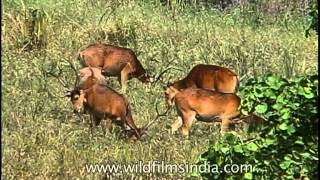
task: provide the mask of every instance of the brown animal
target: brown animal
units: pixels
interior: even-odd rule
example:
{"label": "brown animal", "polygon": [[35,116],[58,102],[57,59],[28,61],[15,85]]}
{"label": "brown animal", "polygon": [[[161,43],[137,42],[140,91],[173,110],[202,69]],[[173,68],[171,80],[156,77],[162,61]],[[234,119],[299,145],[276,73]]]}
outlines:
{"label": "brown animal", "polygon": [[102,75],[101,70],[100,68],[88,67],[86,67],[79,70],[80,79],[80,82],[79,83],[81,84],[86,81],[88,77],[90,77],[92,72],[93,72],[93,76],[100,82],[98,83],[104,83],[105,81],[105,77]]}
{"label": "brown animal", "polygon": [[236,95],[232,93],[222,93],[215,91],[203,89],[195,88],[190,88],[184,89],[180,91],[172,86],[166,90],[165,94],[167,101],[171,106],[175,105],[177,111],[178,117],[176,121],[172,125],[172,132],[176,131],[176,130],[182,126],[182,135],[189,136],[189,131],[195,118],[200,121],[212,122],[216,119],[221,119],[221,131],[222,135],[228,129],[232,118],[236,117],[241,114],[239,110],[240,102],[240,98]]}
{"label": "brown animal", "polygon": [[179,90],[192,87],[195,88],[199,88],[218,91],[218,92],[229,93],[235,93],[237,88],[239,84],[239,77],[233,72],[227,68],[221,67],[215,65],[211,65],[199,64],[195,66],[194,66],[189,73],[184,79],[173,82],[175,83],[168,84],[168,87],[174,87],[174,88]]}
{"label": "brown animal", "polygon": [[106,76],[113,76],[118,77],[119,82],[124,89],[125,89],[127,85],[127,81],[132,78],[138,78],[141,82],[146,83],[151,82],[152,80],[137,58],[134,52],[130,49],[116,46],[107,44],[91,44],[86,48],[79,53],[79,59],[83,67],[98,67],[102,68],[102,74]]}
{"label": "brown animal", "polygon": [[112,129],[112,122],[114,122],[122,127],[128,131],[133,131],[138,140],[141,136],[141,129],[137,128],[134,122],[131,114],[131,110],[128,102],[126,98],[112,89],[104,85],[98,83],[98,79],[94,76],[92,70],[92,75],[89,77],[69,94],[66,96],[71,98],[71,101],[73,105],[74,112],[79,112],[82,107],[89,110],[90,114],[91,124],[91,130],[93,129],[92,127],[99,125],[102,120],[105,120],[104,125],[108,128],[111,133]]}

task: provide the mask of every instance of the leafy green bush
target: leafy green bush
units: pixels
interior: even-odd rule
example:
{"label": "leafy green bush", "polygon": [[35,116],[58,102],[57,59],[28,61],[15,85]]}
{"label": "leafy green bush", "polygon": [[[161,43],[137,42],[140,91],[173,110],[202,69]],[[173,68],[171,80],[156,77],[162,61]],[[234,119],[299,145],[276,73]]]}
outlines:
{"label": "leafy green bush", "polygon": [[317,110],[316,112],[318,92],[318,76],[312,76],[295,78],[288,80],[274,75],[270,75],[265,77],[256,79],[251,79],[241,88],[242,106],[242,113],[247,114],[253,107],[257,114],[263,116],[267,120],[261,129],[257,132],[249,134],[247,138],[243,138],[230,134],[215,142],[210,142],[208,151],[202,154],[198,164],[210,163],[211,164],[216,163],[220,168],[227,164],[251,164],[254,168],[252,172],[244,172],[235,174],[217,173],[201,174],[201,176],[218,179],[229,177],[235,177],[249,179],[291,179],[305,177],[311,178],[317,175],[318,150],[317,146],[318,138],[318,133],[317,129],[318,123]]}

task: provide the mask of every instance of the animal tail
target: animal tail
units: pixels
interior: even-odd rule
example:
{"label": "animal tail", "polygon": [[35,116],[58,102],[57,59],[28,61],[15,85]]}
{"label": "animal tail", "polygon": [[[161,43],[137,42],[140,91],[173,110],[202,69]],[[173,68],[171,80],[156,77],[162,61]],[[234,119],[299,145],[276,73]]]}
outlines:
{"label": "animal tail", "polygon": [[240,82],[240,78],[237,74],[236,76],[234,76],[236,83],[235,92],[238,92],[239,90]]}

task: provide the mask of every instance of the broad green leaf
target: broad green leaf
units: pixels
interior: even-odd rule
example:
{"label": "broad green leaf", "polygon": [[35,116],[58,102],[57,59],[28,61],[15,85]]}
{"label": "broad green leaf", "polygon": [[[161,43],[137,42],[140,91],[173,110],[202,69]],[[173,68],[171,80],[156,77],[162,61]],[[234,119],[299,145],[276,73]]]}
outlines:
{"label": "broad green leaf", "polygon": [[283,170],[287,169],[289,169],[287,168],[291,165],[292,161],[293,160],[286,160],[280,163],[280,165],[281,169],[285,169]]}
{"label": "broad green leaf", "polygon": [[289,154],[285,156],[284,159],[287,160],[287,161],[293,159],[291,157],[293,156]]}
{"label": "broad green leaf", "polygon": [[229,151],[229,148],[227,147],[222,147],[221,150],[221,152],[225,154],[225,153]]}
{"label": "broad green leaf", "polygon": [[276,110],[280,111],[283,106],[282,104],[277,104],[279,103],[272,105],[272,108]]}
{"label": "broad green leaf", "polygon": [[295,179],[293,175],[288,175],[287,177],[286,175],[286,180],[294,180]]}
{"label": "broad green leaf", "polygon": [[311,156],[311,154],[307,152],[303,153],[300,154],[305,158],[310,158]]}
{"label": "broad green leaf", "polygon": [[285,111],[281,117],[281,119],[289,119],[290,117],[290,112],[289,111]]}
{"label": "broad green leaf", "polygon": [[279,81],[278,77],[273,76],[269,76],[271,77],[268,77],[266,82],[270,87],[270,88],[278,90],[281,86],[280,82]]}
{"label": "broad green leaf", "polygon": [[195,172],[195,171],[191,173],[191,177],[200,177],[202,175],[198,172]]}
{"label": "broad green leaf", "polygon": [[249,114],[247,110],[241,109],[241,111],[243,115],[248,116]]}
{"label": "broad green leaf", "polygon": [[310,87],[304,87],[304,92],[308,94],[311,93],[312,93],[312,92]]}
{"label": "broad green leaf", "polygon": [[246,172],[244,175],[244,179],[248,179],[249,180],[253,179],[253,176],[251,172]]}
{"label": "broad green leaf", "polygon": [[287,130],[288,128],[287,124],[285,123],[283,123],[279,125],[279,129],[282,130]]}
{"label": "broad green leaf", "polygon": [[312,156],[310,157],[314,160],[318,160],[317,161],[319,160],[318,156]]}
{"label": "broad green leaf", "polygon": [[269,89],[267,89],[264,94],[266,95],[264,96],[271,98],[272,99],[276,99],[277,96],[275,94],[273,90]]}
{"label": "broad green leaf", "polygon": [[238,145],[234,146],[234,151],[240,153],[244,152],[243,151],[242,147],[239,143]]}
{"label": "broad green leaf", "polygon": [[305,93],[304,88],[300,86],[298,88],[298,94],[300,95],[304,95]]}
{"label": "broad green leaf", "polygon": [[314,94],[312,93],[307,93],[309,94],[304,94],[304,98],[305,97],[308,99],[310,99],[314,97]]}
{"label": "broad green leaf", "polygon": [[304,142],[303,141],[299,139],[300,140],[296,140],[295,143],[295,144],[304,145]]}
{"label": "broad green leaf", "polygon": [[262,114],[266,112],[268,108],[268,105],[266,103],[262,103],[262,104],[257,105],[255,109],[257,113],[261,113]]}
{"label": "broad green leaf", "polygon": [[254,152],[258,150],[258,146],[253,142],[250,143],[246,145],[246,146],[249,151],[254,151]]}
{"label": "broad green leaf", "polygon": [[276,100],[277,103],[284,104],[285,102],[284,96],[283,95],[279,95]]}
{"label": "broad green leaf", "polygon": [[273,144],[277,141],[275,139],[267,138],[265,141],[266,144],[269,145]]}
{"label": "broad green leaf", "polygon": [[291,124],[290,124],[287,129],[287,132],[290,134],[294,133],[296,131],[295,127]]}

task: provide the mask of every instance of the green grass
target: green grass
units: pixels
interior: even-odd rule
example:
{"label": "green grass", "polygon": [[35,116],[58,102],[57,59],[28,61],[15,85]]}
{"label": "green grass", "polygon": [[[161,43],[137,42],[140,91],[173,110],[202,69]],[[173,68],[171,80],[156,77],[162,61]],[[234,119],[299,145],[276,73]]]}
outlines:
{"label": "green grass", "polygon": [[[265,20],[262,24],[253,23],[253,15],[244,15],[239,9],[224,13],[216,11],[187,9],[179,12],[173,17],[172,13],[159,5],[140,1],[124,1],[116,6],[104,1],[48,1],[42,4],[38,1],[3,1],[2,48],[2,128],[2,156],[2,177],[7,179],[46,178],[102,178],[104,174],[89,174],[83,171],[86,163],[104,163],[108,161],[131,163],[138,161],[164,160],[168,163],[195,163],[200,154],[206,150],[210,139],[218,138],[219,127],[214,127],[204,123],[194,123],[190,139],[183,139],[180,134],[173,135],[169,134],[169,127],[175,117],[174,111],[149,129],[150,137],[146,137],[140,142],[132,142],[120,137],[120,128],[115,128],[115,132],[104,137],[100,128],[93,137],[89,133],[88,116],[83,116],[83,123],[72,111],[69,99],[56,97],[64,94],[65,89],[53,78],[47,76],[44,72],[55,62],[65,70],[61,76],[73,85],[74,78],[72,70],[62,60],[73,60],[79,69],[80,66],[76,59],[78,50],[93,42],[104,42],[131,48],[137,53],[138,58],[151,74],[159,74],[171,61],[171,66],[178,67],[184,71],[173,70],[163,76],[166,81],[183,77],[195,65],[199,63],[215,64],[231,68],[241,76],[248,75],[262,76],[267,73],[275,73],[290,77],[296,75],[312,74],[317,72],[318,43],[315,35],[307,39],[304,36],[304,31],[307,26],[304,17],[286,16],[275,22]],[[163,111],[165,107],[162,85],[146,86],[135,79],[130,81],[126,95],[130,101],[134,120],[138,126],[142,126],[155,117],[155,105],[158,101]],[[28,30],[30,20],[29,7],[43,8],[44,16],[37,16],[34,21],[38,23],[36,36],[47,45],[38,50],[26,48],[26,43],[31,39]],[[121,88],[112,77],[109,82],[117,91]],[[179,174],[163,175],[163,177],[177,177]],[[106,13],[99,25],[100,16]],[[139,176],[148,177],[144,174]]]}

